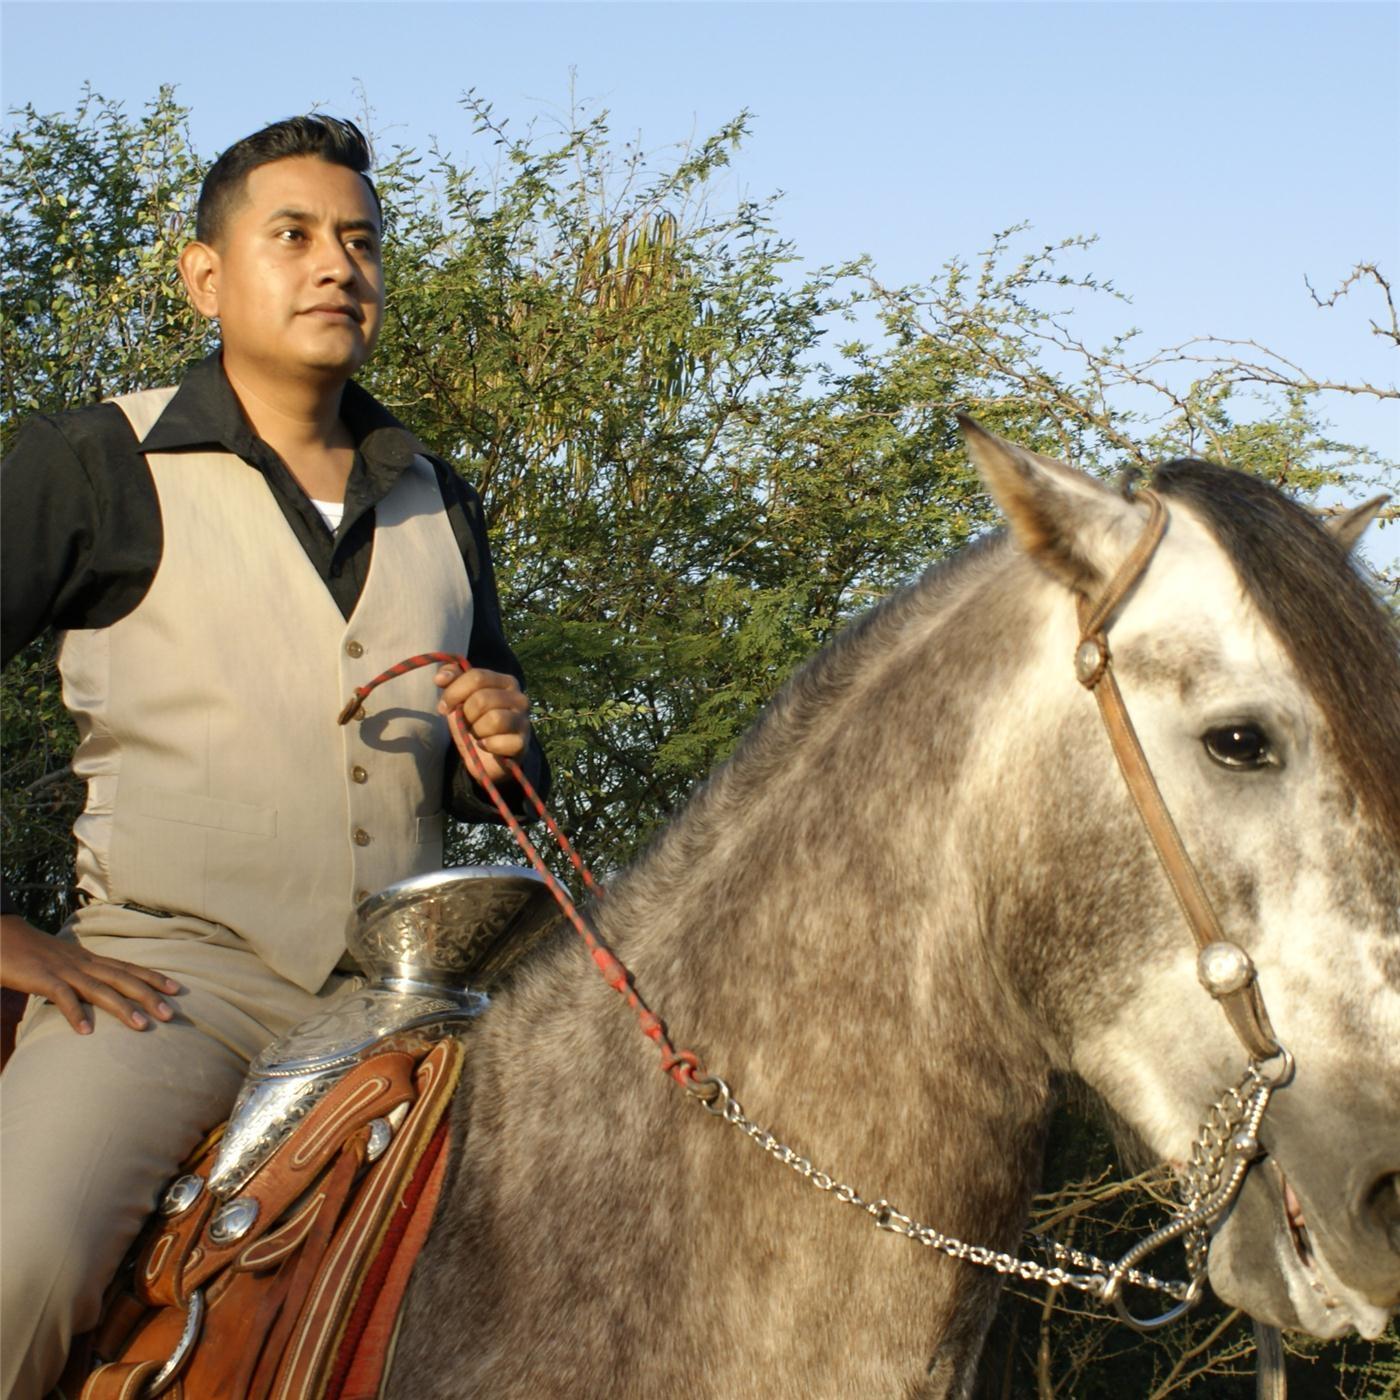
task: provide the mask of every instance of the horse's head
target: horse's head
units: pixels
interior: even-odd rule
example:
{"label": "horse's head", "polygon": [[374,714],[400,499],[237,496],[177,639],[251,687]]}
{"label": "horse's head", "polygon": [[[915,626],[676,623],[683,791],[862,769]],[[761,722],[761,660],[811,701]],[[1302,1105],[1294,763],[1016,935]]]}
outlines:
{"label": "horse's head", "polygon": [[[1199,462],[1176,462],[1159,469],[1153,485],[1171,513],[1162,543],[1107,625],[1114,668],[1150,766],[1227,936],[1249,951],[1274,1031],[1297,1063],[1292,1079],[1275,1093],[1260,1134],[1265,1151],[1210,1247],[1210,1277],[1218,1294],[1262,1320],[1331,1337],[1351,1327],[1375,1337],[1400,1303],[1400,655],[1392,626],[1345,556],[1376,503],[1341,519],[1330,532],[1263,482]],[[1089,692],[1075,681],[1076,618],[1069,593],[1098,596],[1141,536],[1148,509],[1064,465],[1022,450],[967,424],[970,452],[1008,519],[1013,540],[1040,567],[1033,588],[1045,620],[1033,665],[1039,731],[1065,810],[1028,815],[1020,847],[1031,870],[1021,912],[1037,923],[1036,952],[1024,962],[1027,996],[1060,1063],[1082,1075],[1158,1154],[1183,1162],[1206,1109],[1248,1060],[1226,1017],[1198,982],[1195,945],[1120,778]]]}

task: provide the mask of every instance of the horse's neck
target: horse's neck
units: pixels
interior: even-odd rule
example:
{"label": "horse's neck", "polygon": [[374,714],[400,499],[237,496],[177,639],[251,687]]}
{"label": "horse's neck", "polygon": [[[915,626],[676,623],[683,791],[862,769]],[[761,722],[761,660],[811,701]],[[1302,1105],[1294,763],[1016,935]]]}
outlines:
{"label": "horse's neck", "polygon": [[[783,1393],[964,1395],[1000,1280],[874,1228],[873,1220],[815,1189],[660,1074],[656,1052],[616,994],[599,980],[581,949],[562,949],[492,1009],[469,1045],[470,1084],[457,1121],[462,1163],[433,1240],[409,1353],[426,1357],[460,1339],[456,1378],[462,1392],[499,1395],[676,1393],[718,1397],[746,1394],[765,1372],[780,1379]],[[1041,1158],[1044,1087],[1036,1072],[1016,1065],[992,1035],[988,1020],[949,992],[924,1020],[932,1029],[907,1034],[921,980],[888,963],[852,975],[841,994],[806,985],[798,953],[781,987],[768,971],[731,979],[716,962],[707,986],[684,965],[649,960],[636,979],[676,1039],[727,1080],[749,1117],[838,1182],[967,1242],[1014,1250]],[[428,1395],[405,1370],[406,1393]],[[859,938],[837,921],[828,934]],[[864,954],[851,945],[846,960],[859,966]]]}
{"label": "horse's neck", "polygon": [[[600,924],[679,1043],[693,1043],[709,1066],[777,1105],[801,1096],[841,1104],[885,1092],[909,1094],[911,1102],[970,1106],[970,1116],[1002,1117],[997,1098],[1045,1072],[1035,1030],[1014,998],[988,936],[987,869],[1006,859],[1017,826],[1008,795],[986,771],[985,754],[1028,728],[1034,690],[1011,680],[1025,658],[1020,635],[1040,626],[1008,592],[963,567],[939,597],[926,583],[895,600],[788,687],[754,734],[607,902]],[[1005,870],[994,882],[1003,890],[1014,878]]]}
{"label": "horse's neck", "polygon": [[[983,941],[975,880],[958,842],[959,791],[974,712],[964,690],[977,653],[953,677],[936,675],[940,622],[884,618],[890,638],[864,636],[864,653],[834,659],[851,673],[804,696],[800,680],[759,734],[604,905],[600,926],[677,1042],[726,1079],[748,1114],[822,1171],[947,1233],[1004,1248],[1014,1243],[1037,1164],[1045,1066],[1006,1002]],[[854,1318],[888,1338],[884,1363],[810,1348],[820,1390],[857,1363],[887,1379],[949,1338],[977,1332],[953,1297],[967,1273],[870,1227],[855,1211],[822,1198],[659,1074],[656,1051],[580,949],[558,949],[521,977],[473,1036],[465,1195],[455,1203],[501,1299],[509,1279],[582,1274],[607,1279],[613,1306],[640,1327],[649,1304],[618,1272],[638,1265],[644,1277],[681,1271],[702,1283],[711,1309],[704,1336],[755,1334],[744,1364],[779,1348],[793,1309],[846,1340]],[[936,655],[915,684],[894,682],[918,645]]]}

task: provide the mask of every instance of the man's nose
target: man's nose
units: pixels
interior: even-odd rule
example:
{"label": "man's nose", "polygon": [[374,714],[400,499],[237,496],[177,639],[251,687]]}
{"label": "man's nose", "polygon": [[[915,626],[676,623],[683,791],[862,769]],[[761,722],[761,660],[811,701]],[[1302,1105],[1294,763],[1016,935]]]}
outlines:
{"label": "man's nose", "polygon": [[338,239],[327,239],[319,249],[316,267],[317,282],[321,284],[350,285],[356,278],[357,270],[353,259]]}

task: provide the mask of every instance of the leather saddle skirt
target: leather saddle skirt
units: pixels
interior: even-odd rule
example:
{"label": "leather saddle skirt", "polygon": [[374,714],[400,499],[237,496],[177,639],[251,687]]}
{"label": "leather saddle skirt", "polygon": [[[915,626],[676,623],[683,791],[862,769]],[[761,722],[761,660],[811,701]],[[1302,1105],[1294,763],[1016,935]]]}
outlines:
{"label": "leather saddle skirt", "polygon": [[74,1356],[61,1394],[79,1393],[71,1378],[82,1374],[82,1400],[136,1400],[159,1394],[178,1400],[298,1400],[311,1396],[364,1400],[379,1394],[401,1298],[436,1204],[447,1161],[445,1112],[460,1074],[464,1046],[454,1036],[422,1050],[387,1050],[353,1067],[314,1107],[229,1201],[202,1187],[218,1155],[218,1133],[205,1143],[170,1190],[112,1286],[86,1356]]}

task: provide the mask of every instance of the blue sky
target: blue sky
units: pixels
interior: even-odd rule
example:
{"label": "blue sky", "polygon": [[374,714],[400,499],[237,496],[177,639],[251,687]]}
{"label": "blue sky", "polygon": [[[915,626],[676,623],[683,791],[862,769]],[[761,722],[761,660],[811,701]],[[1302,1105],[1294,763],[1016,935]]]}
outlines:
{"label": "blue sky", "polygon": [[[562,118],[573,91],[591,110],[610,109],[613,134],[657,148],[707,133],[744,108],[754,113],[753,132],[721,195],[784,193],[777,223],[811,266],[868,252],[887,283],[928,277],[951,255],[974,256],[995,229],[1029,219],[1039,240],[1095,232],[1102,240],[1085,262],[1134,297],[1094,330],[1139,326],[1152,344],[1204,333],[1258,339],[1320,374],[1394,384],[1396,353],[1367,331],[1365,302],[1314,309],[1303,280],[1330,289],[1359,260],[1376,260],[1400,281],[1400,6],[1387,3],[466,4],[462,3],[6,3],[0,6],[4,104],[71,109],[85,80],[135,109],[168,82],[191,108],[195,145],[208,154],[268,120],[315,106],[356,116],[367,98],[381,142],[423,145],[434,135],[458,155],[489,163],[490,148],[473,144],[458,99],[473,87],[516,123]],[[1337,400],[1328,407],[1339,434],[1400,455],[1400,405]]]}

